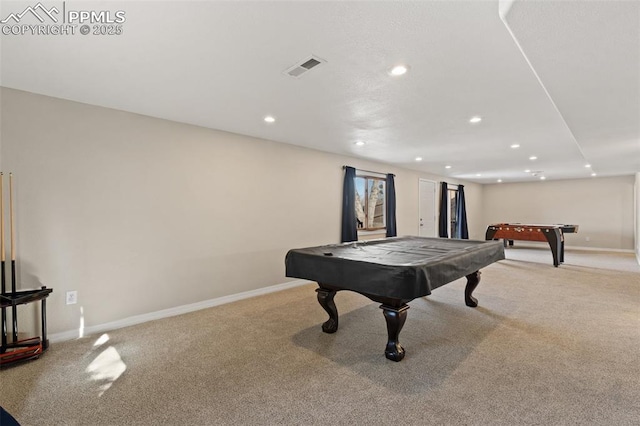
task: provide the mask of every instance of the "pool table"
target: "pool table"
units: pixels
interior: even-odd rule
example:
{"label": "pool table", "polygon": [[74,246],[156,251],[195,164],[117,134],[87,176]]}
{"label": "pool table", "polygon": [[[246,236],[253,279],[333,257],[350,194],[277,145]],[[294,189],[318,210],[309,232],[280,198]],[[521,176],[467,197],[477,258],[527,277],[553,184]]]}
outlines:
{"label": "pool table", "polygon": [[464,295],[466,306],[477,307],[477,301],[472,295],[480,280],[480,269],[505,258],[503,245],[497,241],[481,241],[407,236],[295,249],[289,251],[285,258],[286,276],[311,280],[318,283],[317,296],[319,303],[330,317],[321,327],[325,333],[335,333],[338,328],[338,312],[333,299],[337,291],[348,290],[356,292],[381,305],[387,326],[388,338],[385,351],[386,358],[395,361],[402,361],[406,352],[399,342],[399,334],[406,320],[408,304],[411,300],[431,294],[432,290],[463,277],[467,278]]}

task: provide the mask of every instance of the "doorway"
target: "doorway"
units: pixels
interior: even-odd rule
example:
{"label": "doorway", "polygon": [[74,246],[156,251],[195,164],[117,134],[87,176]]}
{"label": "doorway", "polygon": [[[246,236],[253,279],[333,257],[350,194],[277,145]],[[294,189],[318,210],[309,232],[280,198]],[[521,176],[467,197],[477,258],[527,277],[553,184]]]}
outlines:
{"label": "doorway", "polygon": [[419,179],[419,236],[424,237],[437,237],[436,208],[436,182],[424,179]]}

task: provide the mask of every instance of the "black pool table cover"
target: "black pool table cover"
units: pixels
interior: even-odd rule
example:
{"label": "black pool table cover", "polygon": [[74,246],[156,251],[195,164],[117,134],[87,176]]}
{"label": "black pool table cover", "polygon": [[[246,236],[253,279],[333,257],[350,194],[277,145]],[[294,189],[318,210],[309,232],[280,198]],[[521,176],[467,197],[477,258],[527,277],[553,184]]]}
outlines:
{"label": "black pool table cover", "polygon": [[432,290],[470,274],[497,261],[505,259],[503,243],[496,241],[482,241],[404,236],[381,239],[336,244],[290,250],[285,258],[286,276],[311,280],[323,284],[338,286],[343,289],[371,295],[410,300],[431,294]]}

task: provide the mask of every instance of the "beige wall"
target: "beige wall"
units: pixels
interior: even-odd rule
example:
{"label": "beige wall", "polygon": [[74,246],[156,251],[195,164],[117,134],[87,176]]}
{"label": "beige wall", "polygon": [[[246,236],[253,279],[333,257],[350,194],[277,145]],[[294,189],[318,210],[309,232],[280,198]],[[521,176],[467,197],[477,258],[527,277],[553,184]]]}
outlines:
{"label": "beige wall", "polygon": [[[78,329],[82,317],[86,327],[290,281],[284,275],[284,256],[290,248],[339,242],[343,165],[396,174],[398,235],[416,235],[418,231],[418,180],[442,178],[344,156],[330,154],[283,144],[6,89],[1,89],[0,168],[15,173],[19,288],[25,289],[45,285],[55,290],[48,302],[50,332],[57,333]],[[466,183],[471,238],[481,238],[484,232],[479,204],[483,187]],[[64,302],[65,292],[77,289],[79,304],[67,306]]]}
{"label": "beige wall", "polygon": [[579,225],[579,234],[566,234],[566,245],[571,246],[630,250],[634,248],[634,176],[615,177],[521,183],[485,185],[483,189],[483,202],[482,207],[485,226],[492,223],[507,222],[534,223],[563,223]]}

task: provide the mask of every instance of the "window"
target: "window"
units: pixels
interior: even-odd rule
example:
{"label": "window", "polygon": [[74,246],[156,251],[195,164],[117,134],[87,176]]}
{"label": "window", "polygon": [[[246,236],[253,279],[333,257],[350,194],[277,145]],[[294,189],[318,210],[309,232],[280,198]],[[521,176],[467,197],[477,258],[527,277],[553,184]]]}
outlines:
{"label": "window", "polygon": [[355,205],[357,225],[358,230],[378,230],[386,228],[386,207],[385,203],[386,195],[386,182],[384,178],[368,176],[356,176],[355,181],[356,194],[355,195]]}
{"label": "window", "polygon": [[449,208],[450,226],[449,237],[452,238],[456,234],[457,216],[457,203],[456,205],[457,197],[457,192],[458,192],[457,188],[454,189],[450,188],[448,189],[449,203]]}

